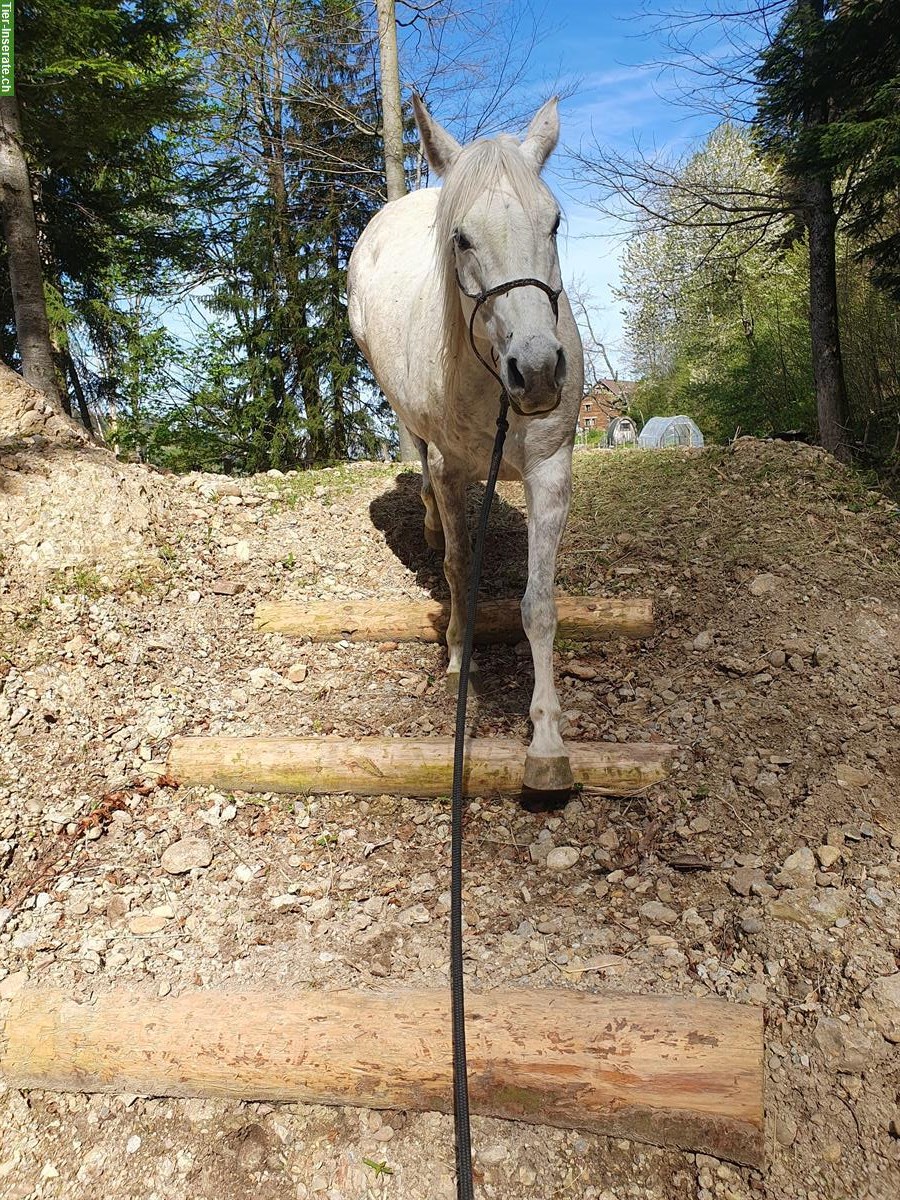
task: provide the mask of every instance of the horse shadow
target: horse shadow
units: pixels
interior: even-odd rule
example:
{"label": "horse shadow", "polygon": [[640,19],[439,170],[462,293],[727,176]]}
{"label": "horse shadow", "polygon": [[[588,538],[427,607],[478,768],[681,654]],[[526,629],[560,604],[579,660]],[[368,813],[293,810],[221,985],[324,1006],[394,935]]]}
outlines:
{"label": "horse shadow", "polygon": [[[421,476],[406,471],[395,480],[391,488],[371,501],[370,514],[375,527],[384,534],[387,544],[400,561],[414,574],[418,584],[443,606],[429,618],[442,643],[449,614],[449,590],[443,573],[442,554],[428,547],[424,534],[424,508],[420,498]],[[523,649],[524,634],[521,629],[499,639],[489,636],[476,638],[479,667],[478,710],[479,718],[497,718],[519,723],[528,712],[533,681],[531,654]],[[495,493],[486,536],[480,590],[479,625],[486,616],[491,624],[492,600],[509,599],[516,608],[527,585],[527,525],[523,511]],[[473,484],[467,491],[467,524],[473,541],[485,485]]]}
{"label": "horse shadow", "polygon": [[[392,487],[371,502],[369,511],[374,525],[384,534],[387,545],[406,568],[415,574],[416,582],[436,600],[445,603],[449,600],[449,590],[443,573],[442,554],[428,547],[424,534],[424,507],[420,498],[421,476],[413,472],[402,472],[395,480]],[[495,492],[486,536],[479,595],[486,598],[521,597],[527,583],[527,526],[524,513]],[[484,484],[474,484],[467,489],[467,523],[473,543],[478,514],[484,497]]]}

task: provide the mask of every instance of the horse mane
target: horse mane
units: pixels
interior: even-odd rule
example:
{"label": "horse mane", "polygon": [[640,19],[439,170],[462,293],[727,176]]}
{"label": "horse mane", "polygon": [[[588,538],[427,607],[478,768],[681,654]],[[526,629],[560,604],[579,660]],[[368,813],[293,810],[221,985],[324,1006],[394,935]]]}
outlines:
{"label": "horse mane", "polygon": [[[548,193],[546,185],[520,152],[518,140],[509,135],[500,135],[494,138],[477,140],[462,148],[447,174],[439,193],[434,231],[436,272],[443,309],[442,363],[446,390],[454,390],[458,365],[468,345],[468,329],[462,311],[455,267],[453,234],[477,199],[487,192],[498,191],[502,184],[513,193],[527,213],[535,209],[534,198]],[[497,280],[487,282],[492,284],[504,282]]]}

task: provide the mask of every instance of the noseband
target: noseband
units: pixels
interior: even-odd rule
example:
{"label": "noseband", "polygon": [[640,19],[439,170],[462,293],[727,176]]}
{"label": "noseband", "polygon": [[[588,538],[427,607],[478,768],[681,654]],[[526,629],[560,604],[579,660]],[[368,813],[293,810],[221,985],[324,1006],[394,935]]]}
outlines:
{"label": "noseband", "polygon": [[[469,292],[464,288],[457,270],[456,280],[461,293],[476,302],[469,321],[468,330],[470,343],[474,353],[481,363],[494,377],[500,385],[509,404],[518,415],[526,417],[548,414],[556,409],[561,401],[561,389],[558,390],[555,402],[547,408],[525,412],[510,395],[506,385],[494,366],[485,359],[477,348],[474,336],[474,322],[480,308],[486,301],[498,295],[506,294],[513,289],[529,286],[537,287],[548,296],[555,320],[558,325],[559,307],[558,303],[562,288],[554,289],[543,281],[536,278],[519,278],[476,293]],[[492,346],[491,354],[497,360]]]}

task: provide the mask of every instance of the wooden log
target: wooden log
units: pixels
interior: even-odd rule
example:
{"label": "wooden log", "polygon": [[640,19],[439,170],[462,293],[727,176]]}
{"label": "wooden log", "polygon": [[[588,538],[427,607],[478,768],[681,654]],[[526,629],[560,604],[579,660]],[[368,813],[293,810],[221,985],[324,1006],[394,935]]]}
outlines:
{"label": "wooden log", "polygon": [[[452,786],[453,738],[366,737],[355,739],[336,737],[299,738],[219,737],[178,737],[172,740],[167,773],[182,782],[253,792],[370,796],[388,793],[408,797],[448,797]],[[621,796],[639,792],[665,779],[674,748],[664,744],[572,743],[567,746],[576,783],[599,793]],[[467,745],[463,787],[466,795],[517,795],[522,791],[526,747],[517,741],[500,739],[472,739]]]}
{"label": "wooden log", "polygon": [[[0,1075],[10,1087],[48,1090],[305,1102],[422,1111],[451,1109],[450,998],[444,990],[383,993],[313,991],[286,995],[198,991],[161,999],[119,989],[79,1004],[61,992],[24,990],[11,1001],[4,1027],[0,1019]],[[468,1063],[472,1109],[478,1114],[591,1131],[705,1153],[755,1166],[763,1165],[763,1030],[761,1009],[712,999],[610,995],[547,989],[470,993],[467,1000]]]}
{"label": "wooden log", "polygon": [[[352,641],[443,641],[449,619],[449,605],[436,601],[363,601],[264,602],[257,605],[254,621],[256,629],[309,638],[313,642]],[[653,612],[651,599],[613,599],[557,595],[558,636],[576,640],[600,640],[615,637],[644,638],[653,632]],[[477,618],[476,637],[479,642],[515,642],[524,638],[519,599],[480,600]]]}

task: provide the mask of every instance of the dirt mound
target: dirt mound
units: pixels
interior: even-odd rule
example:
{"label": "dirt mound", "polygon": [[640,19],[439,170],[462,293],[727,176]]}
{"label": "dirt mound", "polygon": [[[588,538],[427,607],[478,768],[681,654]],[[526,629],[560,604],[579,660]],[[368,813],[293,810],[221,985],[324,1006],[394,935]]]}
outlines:
{"label": "dirt mound", "polygon": [[61,444],[76,445],[86,443],[89,439],[83,428],[66,416],[47,400],[45,396],[26,383],[22,377],[0,362],[0,452],[26,439]]}
{"label": "dirt mound", "polygon": [[[645,796],[617,799],[581,795],[559,814],[538,817],[486,796],[469,805],[466,829],[466,969],[473,986],[561,987],[711,996],[766,1006],[767,1172],[756,1172],[701,1156],[557,1130],[477,1119],[473,1134],[484,1196],[731,1200],[893,1200],[900,1192],[897,990],[900,985],[900,551],[897,507],[810,447],[742,440],[732,449],[579,453],[573,509],[560,557],[559,586],[586,595],[652,595],[657,629],[644,643],[558,644],[555,664],[570,739],[671,742],[679,748],[671,778]],[[374,465],[249,480],[171,479],[115,464],[82,485],[135,491],[138,517],[120,536],[155,549],[157,573],[134,572],[119,583],[84,571],[43,579],[20,549],[0,567],[0,1002],[28,977],[82,996],[119,985],[163,995],[190,988],[403,988],[447,985],[448,812],[439,801],[281,797],[158,785],[173,734],[451,735],[455,708],[443,685],[444,653],[438,645],[304,645],[251,627],[256,600],[444,595],[440,563],[424,544],[415,475]],[[291,1105],[7,1093],[0,1096],[0,1196],[126,1200],[140,1196],[355,1200],[364,1196],[436,1200],[454,1196],[451,1118]],[[526,737],[531,670],[522,646],[484,650],[477,734]],[[487,545],[485,593],[510,594],[525,578],[522,488],[504,483]],[[9,472],[34,497],[48,487],[46,522],[58,542],[67,505],[92,504],[47,481],[55,467],[28,457],[27,468]],[[169,845],[202,839],[203,855],[183,874],[167,870]]]}

